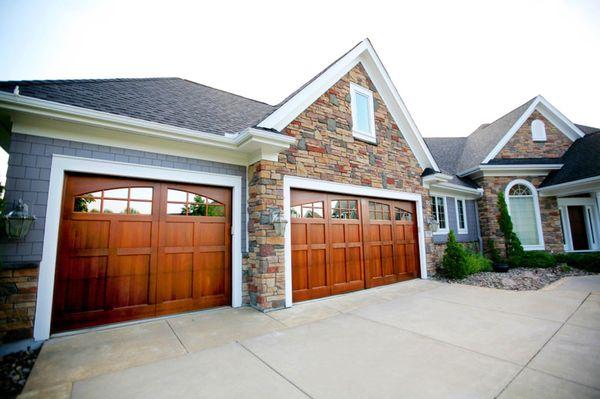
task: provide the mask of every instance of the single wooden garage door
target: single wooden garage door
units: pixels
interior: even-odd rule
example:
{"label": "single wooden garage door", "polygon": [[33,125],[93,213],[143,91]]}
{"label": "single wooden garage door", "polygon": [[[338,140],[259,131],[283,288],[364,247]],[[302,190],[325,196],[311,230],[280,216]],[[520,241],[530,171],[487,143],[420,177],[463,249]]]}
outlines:
{"label": "single wooden garage door", "polygon": [[327,296],[381,285],[418,277],[419,273],[418,247],[415,204],[411,202],[376,199],[298,190],[292,190],[291,199],[292,282],[294,302]]}
{"label": "single wooden garage door", "polygon": [[67,175],[64,191],[58,255],[55,278],[52,325],[53,332],[231,304],[231,263],[230,256],[231,190],[224,188],[85,175]]}

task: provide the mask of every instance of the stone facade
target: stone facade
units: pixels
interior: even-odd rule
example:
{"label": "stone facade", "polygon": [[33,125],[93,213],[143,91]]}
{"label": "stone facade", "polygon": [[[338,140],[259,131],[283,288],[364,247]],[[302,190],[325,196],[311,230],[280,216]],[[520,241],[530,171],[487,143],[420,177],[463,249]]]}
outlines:
{"label": "stone facade", "polygon": [[[523,158],[560,158],[572,144],[572,141],[566,136],[540,113],[538,111],[534,111],[524,124],[520,127],[514,135],[502,149],[496,157],[496,159]],[[542,142],[532,140],[531,129],[531,123],[538,118],[545,123],[546,141]]]}
{"label": "stone facade", "polygon": [[[285,290],[284,261],[284,238],[276,236],[269,220],[270,210],[274,208],[283,209],[283,175],[290,175],[348,184],[387,189],[422,194],[425,217],[430,215],[430,203],[426,189],[422,187],[421,176],[422,170],[400,131],[362,66],[358,64],[287,126],[284,133],[297,139],[296,143],[280,154],[277,162],[260,161],[248,167],[249,197],[248,201],[249,217],[249,251],[247,264],[249,279],[248,286],[251,304],[261,309],[266,310],[284,306]],[[358,84],[373,91],[375,106],[375,120],[377,135],[377,145],[371,144],[355,139],[352,134],[352,120],[350,98],[350,82]],[[431,253],[431,238],[426,238],[427,252]],[[428,265],[433,265],[428,254]]]}
{"label": "stone facade", "polygon": [[37,266],[14,269],[14,270],[7,269],[0,271],[0,342],[4,343],[32,337],[35,310],[35,305],[37,289],[38,270]]}
{"label": "stone facade", "polygon": [[[479,202],[480,225],[484,248],[488,250],[488,240],[492,239],[496,247],[504,254],[504,240],[499,229],[497,200],[499,192],[504,192],[505,188],[512,180],[519,179],[523,179],[532,183],[535,187],[539,187],[544,178],[543,176],[533,177],[509,177],[505,176],[499,177],[494,177],[486,176],[475,181],[484,189],[483,195]],[[539,203],[543,236],[546,250],[552,252],[562,252],[564,248],[559,212],[556,197],[538,197]]]}

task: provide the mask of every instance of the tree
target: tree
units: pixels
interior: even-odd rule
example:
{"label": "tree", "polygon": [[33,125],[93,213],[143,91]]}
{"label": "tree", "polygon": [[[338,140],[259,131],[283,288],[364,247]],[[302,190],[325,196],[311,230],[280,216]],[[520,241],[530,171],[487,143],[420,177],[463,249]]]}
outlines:
{"label": "tree", "polygon": [[499,215],[498,220],[500,229],[504,237],[505,245],[505,253],[507,259],[516,258],[521,256],[525,253],[519,238],[513,230],[513,224],[510,216],[505,198],[504,193],[500,192],[498,196],[497,204],[499,209]]}

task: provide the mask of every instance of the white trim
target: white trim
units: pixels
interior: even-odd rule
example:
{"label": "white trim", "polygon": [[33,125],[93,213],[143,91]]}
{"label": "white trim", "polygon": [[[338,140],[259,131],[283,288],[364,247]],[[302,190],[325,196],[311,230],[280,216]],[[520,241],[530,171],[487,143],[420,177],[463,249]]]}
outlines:
{"label": "white trim", "polygon": [[[155,139],[187,145],[194,145],[210,148],[214,151],[218,151],[223,162],[228,162],[223,154],[229,152],[235,155],[244,154],[243,161],[237,164],[249,165],[261,159],[276,161],[278,153],[288,148],[292,144],[296,142],[295,138],[282,134],[254,128],[249,128],[231,135],[224,135],[184,128],[103,112],[88,109],[29,97],[0,92],[0,108],[10,111],[13,118],[20,124],[22,120],[28,128],[33,124],[40,124],[39,120],[44,120],[43,126],[35,135],[50,135],[45,128],[50,120],[55,125],[57,121],[66,122],[89,128],[99,128],[110,133],[112,139],[117,147],[122,137],[115,135],[113,131]],[[35,117],[36,122],[29,121],[30,117]],[[57,136],[55,132],[54,138],[63,138]],[[27,131],[20,131],[27,134]]]}
{"label": "white trim", "polygon": [[[435,193],[430,195],[432,196],[430,197],[442,198],[443,200],[444,212],[444,216],[445,228],[437,228],[439,229],[431,234],[438,235],[448,234],[450,229],[449,227],[448,210],[447,201],[447,197],[444,195],[436,195]],[[436,213],[431,215],[436,218],[434,219],[439,222],[437,218],[437,204],[436,206]]]}
{"label": "white trim", "polygon": [[[338,193],[377,198],[383,198],[412,201],[416,203],[418,236],[419,242],[419,254],[421,278],[427,279],[425,240],[425,227],[423,210],[422,206],[423,202],[420,194],[404,192],[339,183],[293,176],[284,176],[283,187],[284,213],[287,220],[291,220],[290,209],[291,189],[307,189],[333,193]],[[290,308],[293,304],[292,295],[292,275],[291,252],[291,229],[287,223],[285,231],[285,243],[284,247],[285,267],[285,306]]]}
{"label": "white trim", "polygon": [[[557,203],[558,207],[561,211],[561,215],[563,219],[563,227],[566,231],[565,244],[565,252],[582,252],[597,251],[600,247],[600,240],[599,236],[600,226],[600,221],[597,203],[592,194],[592,197],[582,197],[560,198],[557,199]],[[570,223],[570,219],[568,211],[568,206],[582,206],[584,211],[584,217],[586,233],[588,240],[589,249],[585,250],[574,250],[573,247],[572,233]]]}
{"label": "white trim", "polygon": [[510,197],[509,192],[512,187],[519,184],[524,185],[529,188],[532,194],[535,216],[536,225],[538,236],[538,244],[526,245],[522,245],[525,250],[545,250],[545,244],[542,227],[540,209],[537,190],[534,185],[530,182],[526,180],[522,179],[515,179],[508,183],[505,189],[505,199],[507,203],[508,211],[510,215]]}
{"label": "white trim", "polygon": [[[467,206],[466,199],[461,197],[454,197],[455,203],[455,207],[457,226],[457,233],[460,234],[468,234]],[[460,228],[459,208],[458,204],[461,200],[464,219],[464,228]]]}
{"label": "white trim", "polygon": [[482,164],[464,171],[458,174],[458,176],[463,177],[468,176],[473,178],[477,178],[485,176],[545,176],[552,171],[561,169],[564,164],[526,164],[516,165]]}
{"label": "white trim", "polygon": [[496,156],[509,141],[519,129],[527,120],[536,109],[570,139],[573,141],[584,136],[584,133],[561,113],[544,98],[539,94],[533,101],[527,109],[508,131],[492,150],[484,159],[481,163],[486,164]]}
{"label": "white trim", "polygon": [[[377,143],[376,130],[374,111],[374,105],[373,92],[370,90],[354,83],[350,83],[351,107],[353,137],[376,144]],[[357,94],[366,96],[368,100],[368,120],[370,131],[362,131],[357,128],[358,124],[358,116],[356,100]]]}
{"label": "white trim", "polygon": [[540,196],[558,196],[571,195],[590,192],[600,189],[600,175],[591,177],[544,187],[539,189]]}
{"label": "white trim", "polygon": [[241,190],[242,178],[238,176],[224,175],[144,165],[66,156],[54,154],[52,160],[44,236],[42,259],[40,263],[34,329],[34,340],[44,340],[49,338],[50,330],[55,268],[57,255],[60,218],[65,172],[81,172],[117,176],[149,179],[231,187],[232,191],[232,230],[233,234],[231,243],[232,255],[232,307],[241,307],[242,297],[242,262],[241,239],[242,235],[241,216]]}
{"label": "white trim", "polygon": [[365,39],[349,52],[324,71],[320,75],[292,97],[266,118],[258,124],[258,127],[281,131],[332,86],[337,82],[350,70],[360,62],[363,66],[384,102],[422,168],[430,167],[435,170],[440,170],[424,141],[417,127],[369,40]]}

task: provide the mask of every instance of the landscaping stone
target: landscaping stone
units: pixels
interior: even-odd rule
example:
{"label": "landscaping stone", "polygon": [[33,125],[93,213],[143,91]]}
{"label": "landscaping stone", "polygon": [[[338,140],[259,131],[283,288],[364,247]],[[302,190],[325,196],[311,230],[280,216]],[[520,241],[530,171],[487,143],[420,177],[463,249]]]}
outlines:
{"label": "landscaping stone", "polygon": [[32,369],[39,352],[39,349],[35,350],[26,350],[6,355],[0,358],[0,397],[16,397],[22,390]]}
{"label": "landscaping stone", "polygon": [[518,268],[510,269],[507,273],[485,272],[477,273],[460,280],[450,280],[436,274],[433,278],[440,281],[478,286],[484,287],[518,291],[537,290],[564,277],[573,276],[582,276],[595,274],[586,271],[574,268],[564,269],[561,265],[551,268]]}

